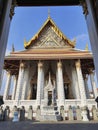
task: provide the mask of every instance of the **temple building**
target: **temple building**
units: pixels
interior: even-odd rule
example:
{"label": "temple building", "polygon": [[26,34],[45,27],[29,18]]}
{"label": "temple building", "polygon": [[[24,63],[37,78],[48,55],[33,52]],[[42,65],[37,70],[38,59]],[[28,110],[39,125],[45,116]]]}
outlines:
{"label": "temple building", "polygon": [[[55,116],[54,107],[56,107],[56,112],[57,110],[59,114],[61,109],[66,110],[67,110],[71,107],[77,107],[77,106],[81,108],[86,106],[90,109],[91,109],[93,105],[97,105],[95,101],[95,99],[98,95],[94,77],[94,73],[95,71],[92,53],[86,48],[85,50],[80,50],[75,48],[76,42],[76,40],[72,41],[65,36],[59,29],[54,22],[49,16],[41,28],[36,35],[32,37],[32,39],[27,42],[25,39],[24,44],[25,50],[21,51],[16,51],[15,52],[14,47],[12,52],[7,56],[5,58],[4,64],[4,68],[7,72],[7,77],[5,89],[4,93],[3,98],[5,104],[3,105],[12,107],[16,105],[18,107],[24,106],[26,110],[30,106],[32,106],[34,111],[35,115],[34,115],[36,119],[42,119],[42,120],[46,118],[49,119],[52,117],[54,120]],[[9,93],[10,89],[11,79],[12,75],[14,78],[13,90],[12,93],[10,101],[9,99]],[[94,98],[90,98],[90,92],[88,84],[88,78],[90,75],[90,79]],[[38,113],[40,113],[39,115],[38,117]]]}

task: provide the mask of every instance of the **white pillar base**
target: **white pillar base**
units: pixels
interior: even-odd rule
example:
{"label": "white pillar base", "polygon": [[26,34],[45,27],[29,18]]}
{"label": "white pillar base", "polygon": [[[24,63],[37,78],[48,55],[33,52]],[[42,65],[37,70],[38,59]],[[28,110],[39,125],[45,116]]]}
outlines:
{"label": "white pillar base", "polygon": [[14,111],[14,116],[12,121],[14,122],[18,122],[19,121],[18,112],[17,110],[15,113]]}
{"label": "white pillar base", "polygon": [[87,116],[87,111],[86,110],[82,110],[82,115],[83,119],[81,120],[85,121],[89,121],[88,117]]}

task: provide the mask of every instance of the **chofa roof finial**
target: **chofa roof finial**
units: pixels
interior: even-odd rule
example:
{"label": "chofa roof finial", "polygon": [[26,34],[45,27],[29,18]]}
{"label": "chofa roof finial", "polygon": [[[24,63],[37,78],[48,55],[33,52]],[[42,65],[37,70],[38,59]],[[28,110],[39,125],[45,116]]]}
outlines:
{"label": "chofa roof finial", "polygon": [[48,18],[50,18],[50,8],[48,8]]}
{"label": "chofa roof finial", "polygon": [[15,51],[14,44],[12,44],[12,52],[14,52]]}
{"label": "chofa roof finial", "polygon": [[89,50],[88,47],[88,43],[86,43],[85,50],[88,51]]}
{"label": "chofa roof finial", "polygon": [[75,37],[72,42],[74,43],[72,43],[75,47],[76,45],[76,37]]}

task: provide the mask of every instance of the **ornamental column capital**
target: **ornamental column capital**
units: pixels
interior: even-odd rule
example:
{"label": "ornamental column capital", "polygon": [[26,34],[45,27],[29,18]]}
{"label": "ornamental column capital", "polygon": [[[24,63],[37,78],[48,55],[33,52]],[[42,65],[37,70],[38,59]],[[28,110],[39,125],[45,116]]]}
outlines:
{"label": "ornamental column capital", "polygon": [[81,68],[80,60],[77,60],[76,63],[76,68]]}
{"label": "ornamental column capital", "polygon": [[95,73],[93,69],[89,69],[89,74],[93,74],[94,76]]}
{"label": "ornamental column capital", "polygon": [[7,71],[7,76],[11,75],[11,71]]}
{"label": "ornamental column capital", "polygon": [[39,61],[38,64],[38,68],[42,68],[43,66],[43,62]]}
{"label": "ornamental column capital", "polygon": [[59,68],[62,68],[62,62],[60,60],[57,64],[58,69]]}
{"label": "ornamental column capital", "polygon": [[14,80],[18,79],[18,75],[14,75]]}
{"label": "ornamental column capital", "polygon": [[84,80],[88,80],[88,75],[86,74],[83,75],[84,79]]}
{"label": "ornamental column capital", "polygon": [[20,63],[20,68],[22,69],[26,67],[26,63],[22,61]]}

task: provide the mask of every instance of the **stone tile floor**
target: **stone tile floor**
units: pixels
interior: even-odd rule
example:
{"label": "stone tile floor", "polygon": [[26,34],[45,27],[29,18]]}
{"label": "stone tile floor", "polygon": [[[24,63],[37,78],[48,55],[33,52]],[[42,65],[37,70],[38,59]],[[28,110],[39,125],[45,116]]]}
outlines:
{"label": "stone tile floor", "polygon": [[55,122],[41,122],[25,121],[16,122],[8,121],[0,121],[0,130],[98,130],[98,120],[97,122],[93,121],[87,122],[80,122],[74,121],[74,123],[71,121]]}

